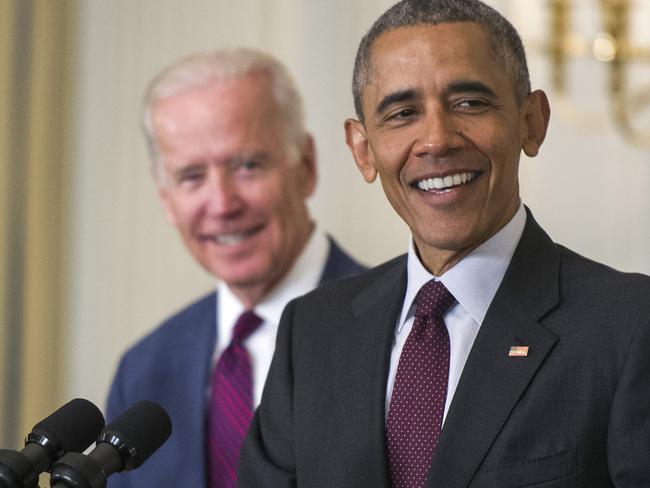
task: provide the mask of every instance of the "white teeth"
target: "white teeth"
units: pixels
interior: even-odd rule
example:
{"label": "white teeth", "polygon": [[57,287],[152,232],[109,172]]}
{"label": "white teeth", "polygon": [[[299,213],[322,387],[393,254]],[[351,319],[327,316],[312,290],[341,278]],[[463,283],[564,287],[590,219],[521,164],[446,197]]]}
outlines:
{"label": "white teeth", "polygon": [[259,225],[249,229],[239,232],[235,232],[228,234],[222,234],[216,235],[212,238],[215,243],[222,245],[228,246],[232,246],[238,244],[243,241],[247,239],[251,236],[259,232],[263,227],[263,225]]}
{"label": "white teeth", "polygon": [[253,229],[237,233],[226,234],[218,235],[214,237],[215,242],[222,245],[232,246],[237,244],[248,238],[259,230],[258,228]]}
{"label": "white teeth", "polygon": [[233,245],[237,244],[246,238],[246,233],[238,233],[234,234],[231,234],[215,236],[214,240],[219,244],[226,245]]}
{"label": "white teeth", "polygon": [[439,177],[424,179],[417,182],[417,187],[424,191],[428,191],[432,189],[438,190],[447,189],[470,182],[477,176],[477,173],[469,172],[464,172],[446,176],[443,178]]}

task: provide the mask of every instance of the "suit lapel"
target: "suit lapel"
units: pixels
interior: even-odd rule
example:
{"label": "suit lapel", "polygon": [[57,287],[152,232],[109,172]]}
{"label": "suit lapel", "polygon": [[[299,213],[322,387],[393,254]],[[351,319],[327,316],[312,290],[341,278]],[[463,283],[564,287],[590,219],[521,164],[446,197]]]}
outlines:
{"label": "suit lapel", "polygon": [[355,332],[353,341],[345,346],[355,364],[355,375],[360,378],[359,384],[366,384],[362,388],[349,392],[348,402],[353,405],[354,411],[363,412],[358,425],[359,442],[368,443],[364,451],[369,457],[363,460],[363,466],[370,470],[367,479],[372,481],[372,486],[389,486],[385,437],[385,410],[386,388],[390,357],[395,327],[401,308],[406,285],[405,259],[399,258],[393,262],[388,271],[383,274],[354,299],[352,303],[355,320],[354,326]]}
{"label": "suit lapel", "polygon": [[[428,486],[432,488],[456,488],[467,487],[513,409],[558,338],[539,323],[540,318],[558,303],[559,257],[552,242],[536,223],[529,212],[525,230],[502,283],[489,309],[466,363],[441,434],[440,441],[429,475]],[[529,346],[527,357],[509,357],[510,346]]]}

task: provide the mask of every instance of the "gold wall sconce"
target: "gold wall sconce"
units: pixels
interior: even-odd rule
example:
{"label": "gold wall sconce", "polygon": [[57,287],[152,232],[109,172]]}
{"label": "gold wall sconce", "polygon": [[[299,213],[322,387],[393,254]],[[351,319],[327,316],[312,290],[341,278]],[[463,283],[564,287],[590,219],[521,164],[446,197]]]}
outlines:
{"label": "gold wall sconce", "polygon": [[[598,3],[601,24],[598,34],[591,38],[575,34],[571,29],[571,23],[575,9],[574,0],[547,0],[550,11],[550,40],[544,48],[551,61],[551,73],[553,89],[559,100],[561,111],[571,119],[584,125],[593,125],[598,119],[597,115],[580,111],[570,99],[568,93],[568,62],[578,59],[591,59],[601,63],[607,70],[607,93],[610,99],[609,116],[628,141],[639,146],[650,147],[650,127],[638,127],[639,123],[635,121],[635,115],[650,108],[650,83],[638,89],[632,89],[629,85],[629,70],[634,63],[650,63],[650,46],[638,45],[630,38],[630,19],[636,2],[632,0],[592,0]],[[650,30],[650,17],[646,27]],[[645,2],[650,0],[637,0]]]}

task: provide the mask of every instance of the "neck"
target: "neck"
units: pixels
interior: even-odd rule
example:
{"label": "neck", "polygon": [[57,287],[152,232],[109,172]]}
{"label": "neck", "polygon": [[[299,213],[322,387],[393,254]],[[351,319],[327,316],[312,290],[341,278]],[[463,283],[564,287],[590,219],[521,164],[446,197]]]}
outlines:
{"label": "neck", "polygon": [[439,277],[454,266],[479,245],[455,251],[438,250],[432,253],[427,253],[427,255],[421,254],[416,243],[414,241],[415,252],[423,266],[434,276]]}
{"label": "neck", "polygon": [[505,217],[495,228],[494,230],[476,242],[460,249],[443,249],[425,245],[419,245],[414,234],[413,236],[413,242],[416,254],[425,268],[435,276],[440,277],[447,271],[457,264],[473,251],[491,238],[507,225],[515,215],[519,207],[519,200],[517,200],[515,205],[511,211],[504,213]]}

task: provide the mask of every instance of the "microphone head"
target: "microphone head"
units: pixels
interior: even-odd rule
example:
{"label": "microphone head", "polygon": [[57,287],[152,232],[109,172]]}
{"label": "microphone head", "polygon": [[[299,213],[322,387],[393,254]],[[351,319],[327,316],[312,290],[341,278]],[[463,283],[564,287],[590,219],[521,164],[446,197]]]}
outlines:
{"label": "microphone head", "polygon": [[62,454],[66,452],[82,452],[94,442],[104,426],[104,418],[100,410],[88,400],[78,398],[72,400],[35,425],[26,440],[26,444],[34,442],[40,444],[53,454]]}
{"label": "microphone head", "polygon": [[123,471],[137,468],[165,442],[171,434],[172,428],[171,420],[165,410],[159,405],[151,401],[143,400],[136,403],[107,425],[101,433],[97,442],[108,442],[117,448],[121,455],[124,463]]}

